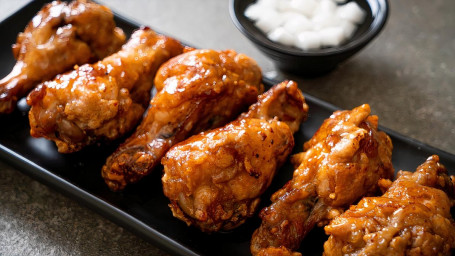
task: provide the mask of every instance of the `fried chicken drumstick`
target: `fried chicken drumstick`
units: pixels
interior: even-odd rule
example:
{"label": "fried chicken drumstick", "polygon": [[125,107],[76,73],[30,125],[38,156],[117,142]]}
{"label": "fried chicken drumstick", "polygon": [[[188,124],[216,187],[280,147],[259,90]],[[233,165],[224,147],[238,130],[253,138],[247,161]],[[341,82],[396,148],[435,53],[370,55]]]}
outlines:
{"label": "fried chicken drumstick", "polygon": [[[324,255],[388,255],[392,256],[399,255],[451,255],[455,246],[455,224],[451,214],[450,209],[454,202],[454,185],[448,175],[444,166],[439,163],[439,156],[433,155],[417,168],[416,172],[399,171],[398,179],[394,181],[382,197],[365,197],[357,204],[331,222],[325,229],[326,233],[331,236],[324,245]],[[390,181],[381,181],[386,186],[390,185]]]}
{"label": "fried chicken drumstick", "polygon": [[380,178],[392,178],[394,172],[391,161],[392,147],[390,138],[384,133],[377,130],[378,118],[370,115],[370,107],[366,104],[349,111],[336,111],[330,118],[326,119],[312,138],[304,144],[304,152],[294,156],[292,160],[299,167],[294,171],[293,178],[284,187],[272,195],[272,204],[261,211],[262,224],[253,234],[251,245],[251,251],[253,255],[290,255],[299,248],[301,242],[307,233],[317,224],[323,224],[363,196],[377,192],[379,188],[377,183]]}
{"label": "fried chicken drumstick", "polygon": [[269,186],[277,170],[284,162],[291,152],[294,145],[293,133],[297,131],[302,121],[307,117],[308,109],[303,96],[295,82],[290,81],[278,84],[260,96],[258,102],[251,106],[249,111],[243,114],[236,120],[223,127],[196,135],[172,147],[163,158],[164,174],[162,178],[164,193],[171,201],[170,206],[174,216],[207,232],[232,229],[240,225],[255,212],[259,203],[260,197]]}
{"label": "fried chicken drumstick", "polygon": [[125,41],[125,36],[122,30],[115,26],[113,15],[107,7],[87,1],[80,0],[69,3],[56,1],[44,6],[30,22],[22,33],[18,35],[16,44],[13,45],[13,54],[17,61],[11,73],[0,81],[0,113],[9,113],[13,111],[17,101],[41,82],[49,80],[59,74],[69,70],[75,65],[79,65],[99,60],[117,51]]}
{"label": "fried chicken drumstick", "polygon": [[161,64],[183,51],[183,46],[174,39],[159,35],[149,28],[141,28],[134,32],[129,41],[124,45],[120,51],[94,64],[85,64],[68,73],[56,76],[55,80],[42,83],[27,96],[27,103],[31,106],[29,117],[32,137],[44,137],[54,141],[60,153],[68,153],[77,151],[88,145],[100,140],[113,140],[132,130],[141,118],[150,99],[150,92],[156,72]]}
{"label": "fried chicken drumstick", "polygon": [[166,152],[175,144],[192,135],[208,129],[221,126],[232,120],[242,111],[257,100],[257,95],[263,91],[261,71],[255,61],[242,54],[238,54],[234,51],[194,50],[180,55],[172,59],[160,68],[155,79],[155,86],[158,92],[152,100],[146,116],[134,134],[111,155],[102,169],[102,175],[109,187],[114,191],[123,189],[127,184],[135,182],[147,175],[158,165]]}

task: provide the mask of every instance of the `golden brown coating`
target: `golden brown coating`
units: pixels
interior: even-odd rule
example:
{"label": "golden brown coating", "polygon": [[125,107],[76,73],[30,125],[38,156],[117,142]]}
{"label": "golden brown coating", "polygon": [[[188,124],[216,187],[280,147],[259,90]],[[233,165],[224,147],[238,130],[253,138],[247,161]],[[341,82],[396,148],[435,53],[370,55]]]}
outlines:
{"label": "golden brown coating", "polygon": [[22,33],[18,35],[16,44],[13,45],[13,54],[17,61],[11,73],[0,81],[0,113],[9,113],[14,110],[17,100],[24,96],[39,83],[53,78],[58,74],[68,71],[75,65],[79,65],[99,60],[117,51],[125,41],[125,36],[122,30],[115,26],[112,12],[106,7],[86,0],[78,0],[70,3],[55,1],[44,6],[30,22]]}
{"label": "golden brown coating", "polygon": [[234,51],[194,50],[180,55],[170,60],[159,69],[155,79],[155,86],[158,92],[152,100],[146,116],[134,134],[113,153],[108,159],[102,170],[102,175],[109,187],[113,190],[121,190],[129,183],[135,182],[147,175],[160,163],[161,159],[170,147],[192,135],[208,129],[218,127],[225,124],[257,100],[257,95],[263,91],[261,71],[255,61],[242,54],[238,54]]}
{"label": "golden brown coating", "polygon": [[451,255],[455,246],[455,224],[450,211],[454,197],[454,185],[447,174],[447,170],[439,162],[439,157],[435,155],[428,158],[426,162],[419,166],[415,173],[405,172],[400,172],[399,177],[382,197],[364,197],[360,202],[332,221],[325,229],[326,233],[331,236],[324,245],[324,255],[442,255]]}
{"label": "golden brown coating", "polygon": [[251,217],[257,208],[260,196],[270,184],[275,174],[277,167],[281,165],[290,153],[294,144],[293,135],[289,128],[285,123],[274,120],[269,122],[259,119],[245,119],[239,121],[235,121],[221,128],[208,133],[196,135],[173,147],[166,155],[162,162],[165,168],[165,174],[162,180],[165,195],[171,200],[170,206],[173,212],[174,216],[184,221],[189,225],[193,224],[203,231],[208,232],[233,229],[244,222],[246,218]]}
{"label": "golden brown coating", "polygon": [[237,119],[257,118],[258,119],[268,120],[276,118],[280,121],[285,122],[290,128],[293,134],[298,131],[302,122],[308,117],[308,112],[309,108],[305,101],[303,94],[299,89],[297,83],[293,81],[285,81],[274,86],[266,92],[260,95],[258,99],[258,102],[252,105],[247,112],[242,113]]}
{"label": "golden brown coating", "polygon": [[290,127],[299,127],[301,122],[307,117],[308,107],[305,102],[303,96],[294,81],[279,83],[260,96],[258,102],[250,107],[250,110],[226,126],[196,135],[172,147],[163,158],[164,174],[162,178],[164,193],[171,201],[170,206],[174,216],[184,221],[189,225],[194,225],[206,232],[232,229],[244,223],[247,218],[252,216],[256,210],[261,196],[269,186],[277,170],[287,158],[294,146],[293,131]]}
{"label": "golden brown coating", "polygon": [[32,137],[44,137],[54,141],[60,153],[68,153],[76,151],[99,140],[113,140],[132,130],[141,118],[149,100],[154,76],[159,66],[170,58],[182,52],[183,46],[173,39],[157,34],[149,28],[141,28],[133,33],[128,43],[124,45],[120,51],[94,64],[85,64],[68,73],[59,75],[52,81],[45,82],[37,87],[27,98],[27,102],[31,107],[29,114]]}
{"label": "golden brown coating", "polygon": [[293,160],[298,166],[294,173],[293,178],[281,189],[272,195],[272,205],[263,209],[260,214],[262,225],[254,232],[251,244],[251,251],[254,255],[260,252],[266,254],[269,247],[283,247],[293,251],[299,248],[301,242],[305,236],[317,223],[321,225],[331,219],[357,200],[363,196],[377,192],[379,188],[377,184],[379,179],[392,177],[394,172],[391,161],[392,145],[390,138],[384,133],[377,130],[378,118],[370,115],[370,107],[366,104],[349,111],[336,111],[330,118],[326,119],[312,138],[304,144],[304,152],[294,156]]}

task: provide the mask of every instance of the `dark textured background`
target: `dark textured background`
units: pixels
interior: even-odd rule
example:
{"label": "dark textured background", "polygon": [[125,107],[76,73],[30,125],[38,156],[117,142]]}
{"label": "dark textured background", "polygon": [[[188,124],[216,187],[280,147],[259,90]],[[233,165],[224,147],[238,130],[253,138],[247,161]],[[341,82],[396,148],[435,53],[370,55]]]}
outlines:
{"label": "dark textured background", "polygon": [[[113,10],[141,24],[145,24],[197,47],[221,49],[231,48],[255,58],[267,76],[280,79],[291,78],[297,80],[305,92],[345,109],[366,103],[371,105],[374,114],[379,115],[381,125],[455,155],[455,0],[399,0],[391,1],[391,11],[388,23],[381,35],[362,51],[330,74],[316,79],[303,79],[284,74],[275,70],[273,64],[260,53],[253,46],[234,26],[229,17],[227,0],[210,1],[206,0],[129,0],[103,0]],[[73,201],[24,175],[0,161],[0,255],[167,255],[147,242]],[[28,1],[24,0],[0,0],[0,20],[2,20]]]}

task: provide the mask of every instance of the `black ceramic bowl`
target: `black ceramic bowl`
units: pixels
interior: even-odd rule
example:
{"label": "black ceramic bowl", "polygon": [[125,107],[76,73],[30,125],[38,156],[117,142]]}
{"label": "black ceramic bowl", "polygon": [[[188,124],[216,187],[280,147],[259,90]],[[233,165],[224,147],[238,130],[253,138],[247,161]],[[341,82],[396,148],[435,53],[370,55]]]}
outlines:
{"label": "black ceramic bowl", "polygon": [[241,32],[256,45],[258,49],[271,58],[279,69],[289,72],[305,76],[317,76],[325,74],[335,68],[338,64],[347,59],[367,45],[371,40],[377,36],[384,26],[388,17],[388,4],[387,0],[350,0],[357,2],[363,9],[367,11],[367,15],[363,24],[359,26],[353,37],[340,46],[306,51],[290,46],[286,46],[269,40],[266,35],[255,26],[253,22],[244,15],[245,9],[257,0],[230,0],[230,11],[231,17],[234,23]]}

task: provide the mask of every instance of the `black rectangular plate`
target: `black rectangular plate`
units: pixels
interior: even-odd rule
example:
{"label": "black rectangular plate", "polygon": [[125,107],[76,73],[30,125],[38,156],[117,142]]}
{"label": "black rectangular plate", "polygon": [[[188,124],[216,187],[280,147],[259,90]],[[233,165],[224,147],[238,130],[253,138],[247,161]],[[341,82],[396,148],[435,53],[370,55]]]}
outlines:
{"label": "black rectangular plate", "polygon": [[[231,232],[212,234],[205,234],[194,228],[190,227],[173,217],[167,205],[168,201],[163,194],[160,178],[161,172],[157,171],[137,184],[132,185],[123,192],[115,193],[108,189],[101,177],[100,170],[106,158],[117,146],[118,142],[107,145],[95,145],[73,154],[64,155],[58,153],[54,144],[46,140],[32,138],[29,134],[29,126],[26,107],[22,107],[9,115],[0,116],[0,158],[27,174],[77,200],[111,220],[145,238],[156,245],[174,254],[185,255],[249,255],[249,241],[254,230],[260,223],[258,217],[254,217],[244,225]],[[382,127],[391,137],[394,145],[393,163],[396,170],[413,170],[429,156],[438,153],[443,164],[450,170],[455,170],[455,156],[406,137]],[[0,44],[0,78],[10,72],[15,62],[11,52],[11,46],[15,41],[16,37],[46,1],[33,1],[0,24],[0,33],[2,37]],[[310,110],[310,116],[296,135],[296,146],[293,153],[301,152],[303,143],[313,135],[324,119],[329,117],[336,107],[305,94]],[[305,255],[321,255],[323,242],[327,239],[320,228],[311,232],[302,245]],[[288,163],[279,170],[272,185],[263,197],[262,207],[267,205],[271,193],[279,188],[292,176],[293,167]],[[116,23],[129,34],[139,25],[116,15]],[[264,81],[268,88],[276,81]],[[25,104],[23,99],[18,105]]]}

